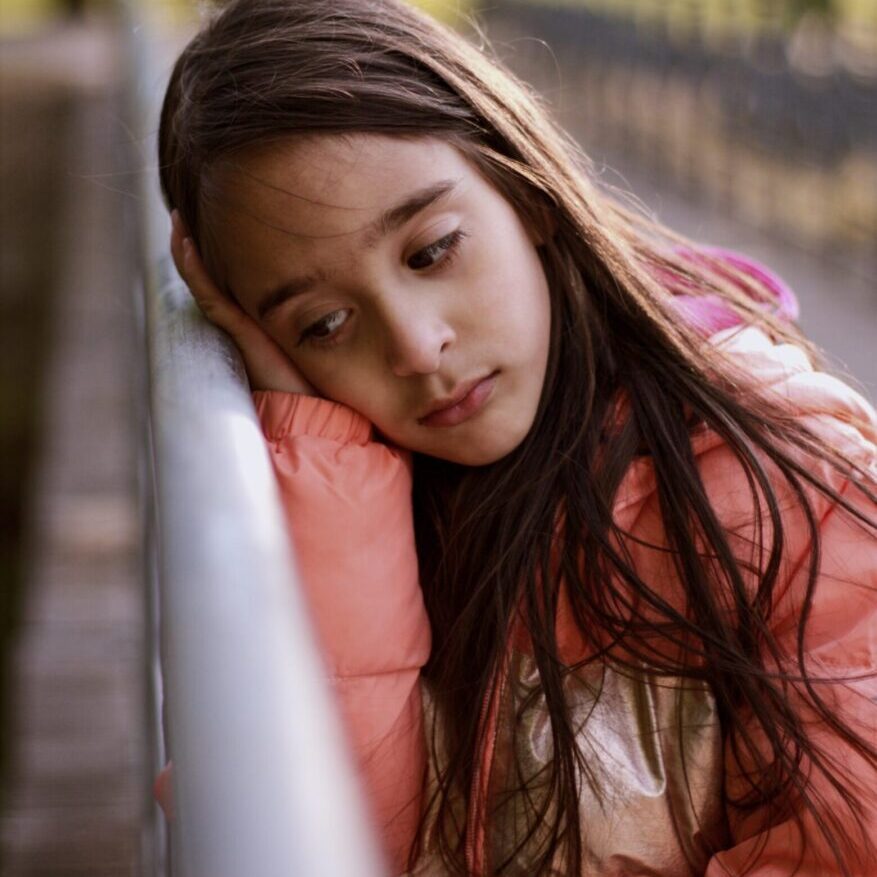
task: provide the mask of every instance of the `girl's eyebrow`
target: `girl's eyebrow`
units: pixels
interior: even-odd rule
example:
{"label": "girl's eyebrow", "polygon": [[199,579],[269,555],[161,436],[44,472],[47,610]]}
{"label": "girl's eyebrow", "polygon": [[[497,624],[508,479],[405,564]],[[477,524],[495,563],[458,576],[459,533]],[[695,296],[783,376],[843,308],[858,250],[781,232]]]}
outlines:
{"label": "girl's eyebrow", "polygon": [[399,228],[420,212],[451,193],[459,181],[450,179],[439,181],[427,187],[417,190],[409,195],[401,202],[395,206],[383,212],[379,218],[373,222],[365,233],[364,244],[365,248],[372,248],[384,237]]}
{"label": "girl's eyebrow", "polygon": [[[446,179],[414,191],[393,207],[387,209],[373,222],[367,228],[364,238],[364,245],[366,249],[372,248],[383,238],[403,225],[423,210],[451,194],[460,180]],[[279,307],[288,300],[307,291],[317,283],[326,279],[325,273],[319,273],[288,281],[263,296],[256,307],[259,320],[265,320]]]}

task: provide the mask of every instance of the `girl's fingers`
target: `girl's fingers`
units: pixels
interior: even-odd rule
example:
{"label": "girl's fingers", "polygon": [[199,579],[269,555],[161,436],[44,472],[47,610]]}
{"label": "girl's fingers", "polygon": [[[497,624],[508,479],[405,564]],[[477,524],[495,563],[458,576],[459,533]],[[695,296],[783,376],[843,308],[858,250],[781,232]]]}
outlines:
{"label": "girl's fingers", "polygon": [[172,212],[171,252],[178,271],[205,317],[230,336],[241,352],[252,389],[274,389],[297,393],[314,394],[314,389],[304,379],[284,352],[245,311],[215,285],[201,259],[194,243],[176,211]]}
{"label": "girl's fingers", "polygon": [[171,251],[178,271],[189,288],[199,307],[207,318],[234,337],[239,333],[248,320],[247,314],[216,287],[209,275],[192,240],[175,210],[172,217],[174,227],[171,238]]}
{"label": "girl's fingers", "polygon": [[267,339],[262,331],[251,317],[231,299],[217,288],[208,273],[191,238],[185,236],[180,243],[183,270],[181,274],[205,317],[217,326],[229,334],[246,355],[266,343]]}

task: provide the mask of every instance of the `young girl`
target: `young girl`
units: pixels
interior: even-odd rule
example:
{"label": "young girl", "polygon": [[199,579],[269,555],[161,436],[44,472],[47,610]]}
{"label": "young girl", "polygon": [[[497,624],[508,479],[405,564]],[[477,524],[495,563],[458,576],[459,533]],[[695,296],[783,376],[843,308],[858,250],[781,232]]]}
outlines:
{"label": "young girl", "polygon": [[[877,418],[862,396],[816,367],[818,356],[793,325],[794,299],[775,277],[741,257],[687,243],[596,189],[587,162],[525,87],[480,49],[397,0],[232,0],[189,44],[176,63],[166,94],[159,137],[161,182],[175,224],[171,244],[176,265],[207,317],[231,334],[242,352],[283,497],[306,592],[373,815],[393,873],[502,875],[873,875],[875,824],[875,497]],[[166,773],[157,794],[170,806]]]}

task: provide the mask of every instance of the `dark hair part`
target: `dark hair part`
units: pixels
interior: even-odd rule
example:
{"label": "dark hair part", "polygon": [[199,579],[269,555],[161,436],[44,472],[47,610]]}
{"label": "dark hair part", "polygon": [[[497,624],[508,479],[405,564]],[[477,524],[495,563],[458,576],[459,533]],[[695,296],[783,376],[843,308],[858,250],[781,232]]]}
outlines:
{"label": "dark hair part", "polygon": [[[874,501],[873,480],[800,424],[794,412],[747,383],[746,376],[668,308],[669,294],[718,295],[744,319],[819,356],[792,326],[770,315],[768,290],[731,267],[686,257],[682,240],[592,183],[587,159],[545,112],[538,98],[483,50],[397,0],[232,0],[194,37],[175,64],[163,106],[159,137],[161,185],[169,208],[177,208],[200,245],[206,238],[216,163],[284,138],[315,134],[371,132],[412,137],[432,135],[454,142],[532,227],[545,231],[548,215],[556,222],[540,251],[552,298],[551,351],[540,407],[531,432],[513,453],[490,466],[471,469],[424,457],[415,458],[415,520],[423,590],[433,630],[434,651],[425,670],[445,725],[447,763],[441,766],[435,808],[439,849],[449,871],[464,874],[465,827],[455,825],[454,797],[468,801],[477,754],[485,744],[480,709],[501,662],[515,613],[523,606],[553,737],[549,806],[536,814],[522,846],[549,827],[532,873],[547,873],[561,861],[567,875],[580,874],[584,845],[579,833],[577,772],[585,770],[563,694],[563,678],[584,664],[566,664],[559,654],[554,625],[562,581],[583,640],[596,660],[709,683],[716,699],[725,741],[756,765],[746,793],[725,803],[745,813],[764,806],[766,822],[809,811],[843,873],[851,873],[868,840],[850,836],[834,808],[817,799],[808,777],[819,772],[861,826],[856,800],[839,763],[811,739],[792,697],[856,753],[877,764],[875,746],[835,715],[805,661],[804,640],[819,571],[820,529],[813,497],[825,497],[873,532],[874,523],[831,483],[848,479],[856,493]],[[684,605],[672,605],[632,564],[612,509],[623,474],[642,456],[652,463],[667,543],[654,549],[671,552]],[[742,558],[716,516],[692,452],[692,435],[708,429],[719,435],[736,456],[752,497],[753,532],[764,536],[753,558]],[[790,496],[799,507],[810,534],[809,575],[798,622],[796,655],[785,654],[771,631],[771,613],[787,550],[781,509]],[[626,401],[628,417],[617,423],[618,400]]]}

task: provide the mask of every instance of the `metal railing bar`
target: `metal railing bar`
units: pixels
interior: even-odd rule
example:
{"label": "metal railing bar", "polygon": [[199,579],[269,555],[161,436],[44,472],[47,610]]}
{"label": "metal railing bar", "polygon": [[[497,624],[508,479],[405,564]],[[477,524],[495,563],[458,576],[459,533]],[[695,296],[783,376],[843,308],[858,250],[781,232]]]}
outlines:
{"label": "metal railing bar", "polygon": [[[173,871],[182,877],[340,877],[375,877],[383,872],[298,584],[277,487],[240,359],[230,340],[201,317],[166,253],[170,227],[152,170],[141,181],[141,234],[155,479],[166,724],[174,762],[176,818],[171,831]],[[155,134],[161,78],[135,2],[121,3],[128,22],[132,115],[141,123],[144,143]]]}

